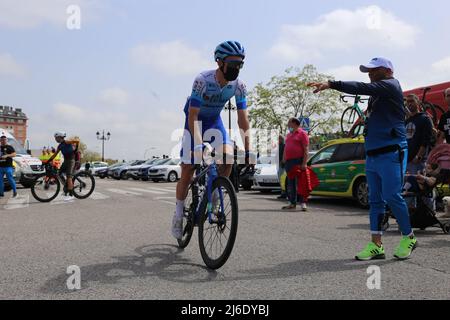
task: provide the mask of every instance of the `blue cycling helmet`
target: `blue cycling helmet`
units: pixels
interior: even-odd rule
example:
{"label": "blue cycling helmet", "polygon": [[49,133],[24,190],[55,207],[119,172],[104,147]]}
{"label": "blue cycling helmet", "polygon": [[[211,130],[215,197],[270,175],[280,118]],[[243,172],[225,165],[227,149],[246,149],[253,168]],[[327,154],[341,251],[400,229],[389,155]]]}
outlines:
{"label": "blue cycling helmet", "polygon": [[243,58],[244,60],[245,56],[245,50],[244,48],[239,42],[235,41],[225,41],[217,46],[214,55],[215,55],[215,59],[216,61],[223,60],[227,57],[230,56],[239,56]]}

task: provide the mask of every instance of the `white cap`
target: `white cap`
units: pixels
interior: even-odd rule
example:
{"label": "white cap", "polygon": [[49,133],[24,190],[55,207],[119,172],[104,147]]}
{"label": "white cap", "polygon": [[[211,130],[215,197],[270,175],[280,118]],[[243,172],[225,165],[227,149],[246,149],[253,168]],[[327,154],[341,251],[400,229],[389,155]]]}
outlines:
{"label": "white cap", "polygon": [[377,58],[373,58],[368,64],[362,65],[360,67],[360,71],[364,73],[368,73],[370,69],[378,68],[379,67],[383,67],[389,69],[393,72],[394,72],[394,68],[392,63],[390,60],[380,57],[375,57]]}

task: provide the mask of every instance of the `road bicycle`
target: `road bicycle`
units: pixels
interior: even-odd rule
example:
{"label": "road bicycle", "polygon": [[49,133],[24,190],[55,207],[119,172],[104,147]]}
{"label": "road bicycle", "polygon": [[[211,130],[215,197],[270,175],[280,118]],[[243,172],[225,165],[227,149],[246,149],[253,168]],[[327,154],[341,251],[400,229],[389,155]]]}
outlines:
{"label": "road bicycle", "polygon": [[440,118],[445,111],[438,105],[432,103],[427,101],[426,98],[427,93],[432,89],[428,87],[420,89],[424,92],[423,93],[421,102],[422,104],[422,108],[424,112],[428,113],[435,127],[437,127],[439,123]]}
{"label": "road bicycle", "polygon": [[[64,174],[58,173],[58,169],[50,164],[45,164],[45,173],[38,175],[32,184],[31,189],[32,194],[35,199],[41,202],[50,202],[56,198],[59,194],[61,189],[61,185],[63,186],[63,190],[66,195],[68,191],[66,185],[66,178]],[[95,178],[87,171],[78,171],[73,177],[73,195],[78,199],[86,199],[94,192],[95,186]]]}
{"label": "road bicycle", "polygon": [[[217,166],[215,161],[203,160],[201,165],[195,165],[195,176],[188,190],[188,196],[185,204],[183,222],[184,227],[182,239],[177,241],[180,248],[186,248],[191,240],[195,226],[198,227],[198,237],[200,250],[202,258],[207,267],[214,270],[218,269],[224,265],[231,254],[235,242],[238,226],[238,205],[236,193],[233,184],[228,178],[219,176]],[[214,152],[210,155],[214,158]]]}
{"label": "road bicycle", "polygon": [[340,100],[345,103],[349,103],[348,102],[347,98],[353,98],[354,102],[353,106],[346,108],[343,113],[341,119],[341,130],[344,135],[349,137],[354,138],[363,134],[364,132],[366,120],[366,115],[359,106],[359,103],[369,100],[365,98],[362,98],[358,95],[341,95]]}

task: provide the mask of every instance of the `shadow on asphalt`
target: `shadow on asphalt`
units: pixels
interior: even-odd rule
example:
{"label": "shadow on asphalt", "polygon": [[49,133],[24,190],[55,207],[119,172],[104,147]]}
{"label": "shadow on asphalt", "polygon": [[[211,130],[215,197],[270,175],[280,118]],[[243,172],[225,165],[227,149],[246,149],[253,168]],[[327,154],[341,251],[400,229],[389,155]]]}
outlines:
{"label": "shadow on asphalt", "polygon": [[[88,265],[81,268],[81,286],[83,291],[95,285],[119,285],[122,280],[157,277],[163,280],[179,283],[193,284],[219,281],[223,282],[234,281],[280,279],[324,272],[337,272],[357,270],[364,270],[375,262],[358,262],[352,259],[326,260],[299,260],[267,267],[244,270],[231,277],[220,274],[216,271],[210,270],[203,265],[193,263],[185,257],[180,256],[184,251],[173,245],[160,244],[140,247],[135,250],[137,255],[113,257],[117,262]],[[55,278],[48,280],[40,290],[42,294],[57,295],[64,295],[76,292],[67,289],[66,284],[69,275],[63,273]],[[388,265],[399,261],[394,260],[376,261],[379,266]]]}
{"label": "shadow on asphalt", "polygon": [[[351,213],[342,214],[344,216],[349,216],[357,214],[365,215],[368,214],[368,210],[361,209],[354,200],[345,198],[333,198],[317,197],[313,197],[307,201],[310,204],[317,205],[324,208],[329,209],[334,209],[338,212],[341,210],[350,211]],[[285,205],[288,201],[284,199],[277,199],[275,194],[273,197],[264,197],[263,199],[268,201],[280,203],[280,206]]]}
{"label": "shadow on asphalt", "polygon": [[[189,281],[192,276],[196,277],[201,274],[203,281],[211,281],[217,276],[217,272],[209,269],[203,265],[193,263],[188,259],[180,255],[185,251],[174,245],[159,244],[144,246],[135,249],[136,255],[113,257],[117,262],[97,264],[85,266],[80,266],[81,272],[81,285],[82,289],[87,289],[94,283],[111,285],[115,284],[119,285],[122,280],[137,278],[144,278],[157,277],[168,281],[187,282],[191,283],[196,281]],[[67,294],[74,292],[67,289],[66,282],[70,275],[63,273],[55,278],[48,280],[40,290],[43,294]]]}

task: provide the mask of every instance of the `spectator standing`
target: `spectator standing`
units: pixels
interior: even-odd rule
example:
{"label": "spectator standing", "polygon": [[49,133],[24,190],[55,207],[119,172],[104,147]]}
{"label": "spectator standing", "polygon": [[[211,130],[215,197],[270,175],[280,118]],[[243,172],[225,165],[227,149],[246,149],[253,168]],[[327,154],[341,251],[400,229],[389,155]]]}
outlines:
{"label": "spectator standing", "polygon": [[0,149],[1,153],[0,160],[0,197],[4,197],[4,183],[3,179],[5,174],[11,187],[13,191],[13,197],[17,197],[16,183],[13,176],[13,170],[14,172],[13,163],[13,159],[16,155],[15,149],[10,145],[8,145],[8,138],[4,134],[0,138]]}
{"label": "spectator standing", "polygon": [[[291,118],[288,123],[289,132],[285,140],[285,146],[283,160],[287,174],[291,170],[293,170],[295,166],[301,166],[301,170],[307,170],[307,166],[309,145],[309,138],[306,132],[301,128],[299,119],[295,118]],[[299,199],[302,207],[302,211],[307,211],[306,200],[301,197],[298,199],[297,185],[298,183],[297,178],[293,179],[288,179],[288,189],[287,191],[290,204],[282,208],[284,210],[295,210]]]}

